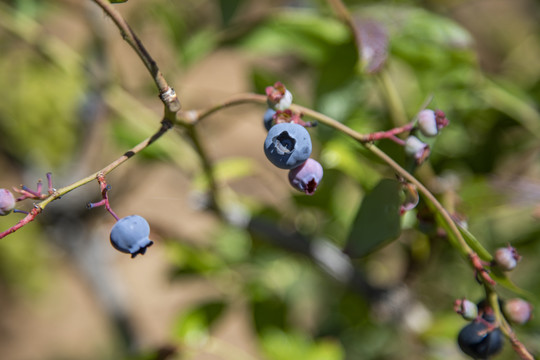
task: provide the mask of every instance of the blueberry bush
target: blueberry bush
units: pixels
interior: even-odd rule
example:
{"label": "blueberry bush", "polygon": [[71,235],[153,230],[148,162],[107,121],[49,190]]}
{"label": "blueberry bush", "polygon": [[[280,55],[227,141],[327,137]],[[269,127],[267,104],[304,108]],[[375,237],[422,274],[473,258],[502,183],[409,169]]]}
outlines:
{"label": "blueberry bush", "polygon": [[540,326],[533,313],[538,304],[540,232],[538,139],[540,135],[540,87],[538,5],[533,1],[512,2],[392,1],[169,1],[103,0],[67,1],[12,0],[0,2],[0,41],[5,53],[0,59],[0,170],[0,327],[8,334],[0,339],[0,357],[12,359],[310,359],[533,359],[540,351]]}

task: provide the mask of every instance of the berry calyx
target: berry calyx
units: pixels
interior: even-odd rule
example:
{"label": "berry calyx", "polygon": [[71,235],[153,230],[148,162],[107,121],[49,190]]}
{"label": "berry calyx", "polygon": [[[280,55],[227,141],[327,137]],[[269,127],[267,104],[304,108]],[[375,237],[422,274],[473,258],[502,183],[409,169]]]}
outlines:
{"label": "berry calyx", "polygon": [[321,165],[315,159],[309,158],[301,165],[289,171],[289,176],[288,174],[289,181],[293,187],[300,191],[301,191],[308,195],[313,195],[315,191],[323,176],[323,169]]}
{"label": "berry calyx", "polygon": [[510,271],[514,269],[517,265],[517,263],[521,260],[521,256],[518,253],[516,249],[509,245],[509,246],[502,248],[497,249],[494,256],[493,264],[497,266],[504,271]]}
{"label": "berry calyx", "polygon": [[297,124],[289,123],[283,123],[272,126],[269,131],[264,143],[264,149],[266,157],[276,166],[283,169],[292,169],[299,166],[307,160],[311,154],[312,146],[310,135],[304,127]]}
{"label": "berry calyx", "polygon": [[13,195],[9,190],[3,188],[1,189],[0,190],[0,216],[3,216],[7,215],[13,211],[15,207],[15,199]]}
{"label": "berry calyx", "polygon": [[121,252],[130,253],[132,258],[139,254],[145,254],[147,248],[154,243],[149,239],[150,229],[148,222],[143,217],[136,215],[132,215],[119,219],[111,230],[110,237],[110,241],[114,248]]}

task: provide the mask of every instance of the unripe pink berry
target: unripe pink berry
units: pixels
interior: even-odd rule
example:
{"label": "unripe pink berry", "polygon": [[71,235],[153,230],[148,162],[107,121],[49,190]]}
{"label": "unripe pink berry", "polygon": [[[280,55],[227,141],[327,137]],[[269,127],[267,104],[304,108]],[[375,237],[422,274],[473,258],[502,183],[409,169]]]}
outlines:
{"label": "unripe pink berry", "polygon": [[516,249],[510,246],[505,247],[497,249],[494,256],[494,264],[496,265],[504,271],[510,271],[514,269],[517,265],[517,263],[521,260],[521,256],[518,254]]}
{"label": "unripe pink berry", "polygon": [[315,160],[309,157],[303,164],[289,171],[289,180],[292,186],[300,191],[304,192],[308,195],[313,195],[315,191],[323,176],[323,169],[321,165]]}
{"label": "unripe pink berry", "polygon": [[532,305],[528,302],[522,299],[518,298],[514,298],[504,302],[503,309],[504,314],[508,320],[516,324],[520,324],[521,325],[527,323],[532,317],[532,313],[533,309]]}
{"label": "unripe pink berry", "polygon": [[416,137],[411,135],[406,139],[405,144],[405,153],[410,156],[414,157],[417,163],[417,164],[421,164],[429,155],[430,151],[428,145],[420,140]]}
{"label": "unripe pink berry", "polygon": [[421,110],[418,116],[418,127],[421,133],[425,136],[430,137],[435,137],[438,133],[438,129],[435,112],[429,109]]}
{"label": "unripe pink berry", "polygon": [[5,189],[1,188],[3,189],[0,189],[0,216],[4,216],[9,214],[14,209],[15,205],[15,199],[13,195],[9,190]]}

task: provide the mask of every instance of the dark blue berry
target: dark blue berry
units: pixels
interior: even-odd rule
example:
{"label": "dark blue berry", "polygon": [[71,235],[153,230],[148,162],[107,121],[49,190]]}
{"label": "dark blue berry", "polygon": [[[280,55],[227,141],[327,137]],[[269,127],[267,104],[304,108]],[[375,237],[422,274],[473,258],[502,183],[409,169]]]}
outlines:
{"label": "dark blue berry", "polygon": [[486,322],[476,320],[465,326],[460,332],[458,336],[458,345],[463,352],[475,359],[487,359],[501,350],[503,346],[503,335],[500,328],[490,329]]}
{"label": "dark blue berry", "polygon": [[292,123],[283,123],[272,126],[269,131],[264,144],[264,149],[266,157],[276,166],[283,169],[292,169],[301,165],[309,158],[312,150],[312,145],[310,136],[306,129],[300,125]]}
{"label": "dark blue berry", "polygon": [[136,215],[131,215],[118,220],[116,224],[113,227],[110,234],[110,241],[114,248],[122,252],[131,254],[132,258],[139,254],[144,254],[147,248],[154,243],[149,239],[150,229],[148,222],[143,217]]}
{"label": "dark blue berry", "polygon": [[268,108],[265,113],[263,119],[264,125],[266,130],[268,131],[273,125],[273,117],[276,112],[276,110],[269,108]]}

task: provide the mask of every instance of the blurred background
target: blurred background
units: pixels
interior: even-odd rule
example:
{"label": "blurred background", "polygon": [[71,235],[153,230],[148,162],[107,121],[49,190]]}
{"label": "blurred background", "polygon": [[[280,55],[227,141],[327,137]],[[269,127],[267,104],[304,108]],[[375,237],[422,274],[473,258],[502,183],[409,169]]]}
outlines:
{"label": "blurred background", "polygon": [[[187,132],[175,129],[107,176],[112,208],[121,217],[137,213],[149,220],[155,244],[135,260],[114,250],[107,239],[114,220],[103,208],[86,210],[87,202],[100,200],[99,184],[91,182],[49,205],[36,221],[0,241],[0,358],[12,360],[55,359],[309,359],[464,359],[454,340],[466,321],[452,311],[453,300],[464,297],[479,302],[484,294],[468,265],[437,229],[422,203],[401,219],[402,234],[396,240],[380,235],[384,221],[363,233],[360,208],[367,195],[380,200],[372,191],[381,179],[394,178],[394,174],[344,135],[323,125],[311,130],[315,157],[326,171],[316,195],[308,197],[289,187],[287,173],[272,166],[262,154],[264,106],[253,104],[224,109],[197,125],[197,135],[213,168],[216,185],[212,195],[204,164]],[[130,1],[115,5],[138,35],[177,92],[184,110],[205,108],[243,92],[264,93],[265,87],[281,80],[293,94],[295,103],[320,111],[363,133],[389,129],[411,120],[431,96],[430,108],[444,109],[451,123],[431,144],[432,156],[415,173],[451,212],[460,217],[489,251],[512,243],[524,257],[510,277],[536,307],[540,286],[540,141],[540,5],[532,0],[346,1],[356,21],[373,24],[380,41],[389,40],[387,51],[373,58],[384,66],[369,72],[370,61],[360,66],[353,38],[325,1],[173,0]],[[0,188],[32,187],[50,171],[57,189],[99,170],[158,129],[163,109],[154,84],[138,58],[106,16],[92,1],[59,0],[55,1],[17,0],[0,2]],[[532,353],[540,354],[540,322],[537,317],[514,330]],[[400,163],[405,164],[404,151],[394,144],[383,140],[378,145]],[[23,215],[15,214],[0,218],[1,231],[13,226]],[[339,250],[357,242],[364,244],[352,259]],[[208,208],[211,196],[218,197],[224,218]],[[518,358],[507,343],[499,359]],[[519,293],[499,286],[502,298],[517,297]],[[22,211],[32,208],[31,199],[17,204]]]}

